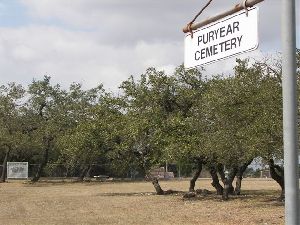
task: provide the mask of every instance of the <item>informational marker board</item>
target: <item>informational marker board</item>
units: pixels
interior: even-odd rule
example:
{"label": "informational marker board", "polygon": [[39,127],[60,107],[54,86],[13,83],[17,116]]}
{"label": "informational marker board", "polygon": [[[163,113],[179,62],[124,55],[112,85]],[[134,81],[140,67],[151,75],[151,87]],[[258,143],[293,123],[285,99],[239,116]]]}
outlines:
{"label": "informational marker board", "polygon": [[28,162],[7,162],[7,178],[10,179],[28,179]]}
{"label": "informational marker board", "polygon": [[193,38],[189,32],[185,37],[184,64],[185,68],[192,68],[197,66],[209,64],[223,59],[254,50],[258,47],[258,7],[250,8],[247,15],[245,9],[235,14],[231,15],[193,31]]}

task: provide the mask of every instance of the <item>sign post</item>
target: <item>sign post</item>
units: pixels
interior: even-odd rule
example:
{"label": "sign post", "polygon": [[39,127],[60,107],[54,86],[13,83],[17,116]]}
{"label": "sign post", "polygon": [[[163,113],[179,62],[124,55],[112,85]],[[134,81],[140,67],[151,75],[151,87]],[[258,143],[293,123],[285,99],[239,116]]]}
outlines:
{"label": "sign post", "polygon": [[210,64],[219,60],[228,58],[236,55],[254,50],[258,47],[258,7],[254,7],[246,11],[242,10],[235,14],[231,15],[193,31],[193,35],[190,33],[186,34],[185,41],[185,49],[184,62],[185,68],[192,68],[197,66]]}
{"label": "sign post", "polygon": [[296,66],[296,41],[295,8],[295,0],[282,0],[282,50],[282,82],[283,104],[283,125],[284,147],[284,162],[285,196],[285,224],[290,225],[296,225],[300,224],[299,217],[299,186],[298,163],[298,137],[297,128],[298,124],[297,113],[297,89]]}

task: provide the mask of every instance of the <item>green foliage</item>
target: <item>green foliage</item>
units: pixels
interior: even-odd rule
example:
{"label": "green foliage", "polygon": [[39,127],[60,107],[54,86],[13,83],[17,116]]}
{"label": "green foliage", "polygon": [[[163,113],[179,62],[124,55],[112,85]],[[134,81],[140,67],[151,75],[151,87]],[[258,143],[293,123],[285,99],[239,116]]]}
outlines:
{"label": "green foliage", "polygon": [[28,137],[27,138],[23,131],[24,128],[22,122],[22,108],[25,91],[23,87],[14,83],[11,83],[6,86],[1,86],[0,89],[0,154],[4,157],[5,152],[9,151],[11,155],[23,151],[22,147],[26,146]]}
{"label": "green foliage", "polygon": [[[116,175],[122,175],[129,171],[137,171],[146,175],[150,168],[169,162],[183,165],[192,163],[199,158],[207,163],[221,163],[227,166],[237,166],[256,157],[261,157],[267,160],[272,158],[282,159],[282,115],[281,70],[280,59],[268,59],[252,63],[248,60],[238,60],[232,76],[213,75],[208,79],[202,76],[201,70],[185,70],[181,64],[173,74],[169,75],[150,67],[137,80],[132,77],[122,83],[120,87],[122,94],[117,97],[105,91],[101,85],[85,91],[80,84],[72,83],[68,89],[61,88],[59,84],[52,85],[50,77],[45,76],[42,80],[34,80],[26,89],[13,83],[0,87],[0,158],[4,158],[7,148],[13,149],[12,159],[24,160],[40,164],[43,160],[65,164],[71,169],[81,165],[104,164],[106,170]],[[299,73],[299,50],[297,50],[297,64]]]}

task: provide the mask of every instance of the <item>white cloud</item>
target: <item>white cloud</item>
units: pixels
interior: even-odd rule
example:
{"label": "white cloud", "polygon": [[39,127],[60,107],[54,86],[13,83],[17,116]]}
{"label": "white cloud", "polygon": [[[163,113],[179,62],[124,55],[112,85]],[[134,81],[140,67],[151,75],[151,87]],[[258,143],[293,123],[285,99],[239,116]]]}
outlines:
{"label": "white cloud", "polygon": [[[205,3],[197,0],[163,0],[84,0],[21,0],[28,9],[31,15],[42,21],[51,18],[59,21],[67,26],[71,26],[77,29],[89,29],[98,30],[98,38],[101,42],[116,45],[134,44],[138,41],[148,41],[170,40],[174,41],[181,40],[183,36],[181,30],[184,25],[188,23],[203,6]],[[280,18],[281,0],[273,0],[271,1],[265,1],[259,4],[260,10],[260,35],[261,39],[265,44],[261,46],[266,49],[275,48],[279,48],[278,42],[280,34]],[[210,5],[199,18],[198,21],[217,14],[233,7],[238,2],[235,0],[228,0],[226,1],[213,1]]]}
{"label": "white cloud", "polygon": [[[127,79],[129,75],[139,76],[148,67],[152,66],[170,73],[183,62],[183,39],[184,35],[181,31],[183,25],[190,21],[204,3],[197,0],[142,0],[19,0],[25,7],[27,14],[31,16],[31,25],[7,28],[0,28],[0,78],[2,82],[15,81],[28,84],[34,77],[38,78],[46,74],[52,75],[54,82],[62,83],[65,87],[73,81],[80,82],[86,87],[92,87],[100,82],[104,83],[105,88],[115,91],[120,83]],[[260,48],[263,53],[280,49],[280,0],[273,0],[260,3]],[[236,0],[213,2],[199,20],[226,10],[236,4]],[[236,59],[232,58],[206,67],[207,73],[220,73],[230,71]]]}
{"label": "white cloud", "polygon": [[91,87],[103,82],[107,88],[112,90],[116,90],[117,86],[131,74],[137,75],[143,72],[149,66],[162,67],[165,65],[175,65],[181,63],[181,55],[177,54],[178,49],[182,48],[181,43],[156,43],[138,42],[134,47],[124,46],[103,45],[97,41],[93,32],[66,31],[56,27],[34,26],[20,28],[0,28],[0,57],[5,60],[0,60],[0,67],[3,74],[12,74],[12,76],[5,77],[4,81],[14,80],[20,82],[30,82],[33,77],[40,77],[46,74],[52,76],[54,81],[61,83],[68,84],[73,81],[77,82],[81,82],[87,87]]}

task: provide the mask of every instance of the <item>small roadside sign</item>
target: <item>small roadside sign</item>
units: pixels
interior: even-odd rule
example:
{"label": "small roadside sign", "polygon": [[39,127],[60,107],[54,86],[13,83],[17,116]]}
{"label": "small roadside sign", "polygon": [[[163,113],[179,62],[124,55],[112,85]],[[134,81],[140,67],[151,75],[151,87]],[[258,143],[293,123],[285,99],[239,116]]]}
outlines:
{"label": "small roadside sign", "polygon": [[9,179],[13,178],[14,179],[28,179],[28,162],[7,162],[7,178]]}
{"label": "small roadside sign", "polygon": [[189,32],[185,37],[184,46],[184,65],[187,69],[202,65],[205,65],[240,54],[254,50],[258,47],[258,7],[252,7],[248,11],[242,10],[235,14],[231,15],[193,31],[193,38]]}

